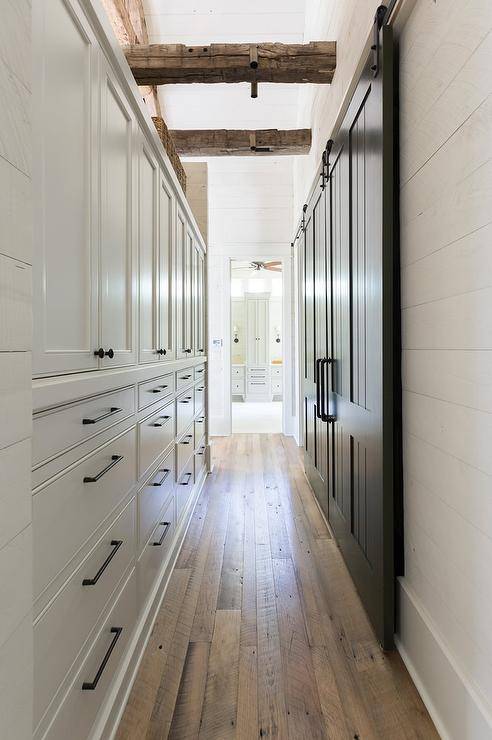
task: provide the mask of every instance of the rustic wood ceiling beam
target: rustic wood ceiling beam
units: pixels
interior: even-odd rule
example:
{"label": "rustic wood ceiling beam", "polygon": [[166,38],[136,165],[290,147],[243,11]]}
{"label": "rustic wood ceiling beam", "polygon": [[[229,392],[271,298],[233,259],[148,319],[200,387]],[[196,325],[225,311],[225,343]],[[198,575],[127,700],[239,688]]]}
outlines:
{"label": "rustic wood ceiling beam", "polygon": [[[331,83],[336,65],[336,42],[312,42],[305,44],[262,43],[258,44],[216,44],[197,46],[174,44],[130,45],[124,48],[127,60],[138,84],[158,85],[177,83],[226,83],[249,82],[297,83]],[[255,47],[255,64],[251,60],[251,48]]]}
{"label": "rustic wood ceiling beam", "polygon": [[178,154],[189,156],[239,156],[290,155],[307,154],[311,146],[311,129],[282,130],[274,129],[252,130],[220,130],[173,130],[169,132],[172,138]]}

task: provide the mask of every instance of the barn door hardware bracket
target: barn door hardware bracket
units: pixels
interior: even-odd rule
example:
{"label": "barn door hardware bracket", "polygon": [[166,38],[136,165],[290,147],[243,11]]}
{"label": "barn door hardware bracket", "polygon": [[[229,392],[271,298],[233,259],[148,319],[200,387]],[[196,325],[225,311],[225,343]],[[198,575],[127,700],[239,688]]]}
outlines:
{"label": "barn door hardware bracket", "polygon": [[321,183],[320,186],[322,190],[325,189],[327,182],[329,178],[329,158],[332,147],[334,142],[331,138],[327,143],[322,155]]}
{"label": "barn door hardware bracket", "polygon": [[374,34],[374,39],[371,48],[373,55],[373,62],[371,69],[374,77],[377,77],[380,67],[380,31],[383,25],[387,10],[386,5],[380,5],[376,11],[373,28]]}
{"label": "barn door hardware bracket", "polygon": [[[257,45],[252,44],[250,47],[250,68],[255,71],[258,67],[258,49]],[[251,98],[256,99],[258,96],[258,83],[256,79],[256,72],[255,75],[255,79],[251,83]]]}
{"label": "barn door hardware bracket", "polygon": [[309,205],[305,204],[303,206],[303,212],[301,228],[303,232],[305,231],[306,227],[306,221],[305,216],[308,206]]}

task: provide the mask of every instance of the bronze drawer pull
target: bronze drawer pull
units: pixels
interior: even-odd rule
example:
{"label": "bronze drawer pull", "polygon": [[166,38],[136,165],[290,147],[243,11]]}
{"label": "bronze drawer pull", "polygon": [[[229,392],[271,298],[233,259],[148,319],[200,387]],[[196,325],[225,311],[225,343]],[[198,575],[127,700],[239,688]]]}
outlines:
{"label": "bronze drawer pull", "polygon": [[160,522],[159,525],[164,527],[164,529],[160,539],[157,541],[152,542],[152,546],[162,546],[163,542],[171,524],[170,522]]}
{"label": "bronze drawer pull", "polygon": [[95,690],[100,679],[109,660],[123,629],[122,627],[112,627],[109,632],[115,635],[102,661],[94,679],[92,682],[84,682],[82,685],[82,690]]}
{"label": "bronze drawer pull", "polygon": [[111,462],[101,471],[95,476],[87,476],[83,478],[83,483],[93,483],[98,482],[100,478],[104,476],[107,472],[121,461],[125,457],[117,455],[112,455],[111,458],[112,462]]}
{"label": "bronze drawer pull", "polygon": [[99,569],[94,578],[87,578],[83,579],[82,584],[84,586],[92,586],[96,585],[98,581],[122,545],[124,540],[112,540],[110,544],[113,549],[109,555]]}
{"label": "bronze drawer pull", "polygon": [[92,419],[90,418],[85,418],[81,420],[83,425],[95,424],[117,413],[122,411],[122,409],[117,407],[111,407],[109,411],[100,415],[100,416]]}

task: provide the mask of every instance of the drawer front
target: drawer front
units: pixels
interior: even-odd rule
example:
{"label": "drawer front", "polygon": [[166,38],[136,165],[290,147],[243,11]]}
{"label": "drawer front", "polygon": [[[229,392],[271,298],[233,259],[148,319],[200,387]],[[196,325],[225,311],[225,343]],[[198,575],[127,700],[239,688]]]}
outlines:
{"label": "drawer front", "polygon": [[174,489],[175,475],[175,461],[174,463],[175,452],[173,448],[160,465],[155,473],[138,494],[139,526],[138,524],[139,540],[138,538],[140,549],[144,545],[157,523],[160,513]]}
{"label": "drawer front", "polygon": [[177,479],[181,476],[185,466],[193,452],[195,447],[194,442],[194,426],[193,423],[180,440],[176,444],[176,469]]}
{"label": "drawer front", "polygon": [[281,378],[282,376],[282,368],[280,367],[272,366],[271,371],[271,375],[272,379],[277,378]]}
{"label": "drawer front", "polygon": [[163,564],[173,542],[175,529],[175,506],[174,497],[172,497],[163,511],[155,528],[152,532],[150,538],[145,544],[143,551],[139,559],[137,567],[138,600],[140,608],[143,606],[153,585],[161,570]]}
{"label": "drawer front", "polygon": [[194,369],[193,367],[187,368],[176,373],[176,390],[178,391],[188,386],[194,382]]}
{"label": "drawer front", "polygon": [[203,383],[199,383],[194,389],[194,413],[196,414],[204,410],[205,404],[205,386]]}
{"label": "drawer front", "polygon": [[206,447],[204,439],[197,449],[194,456],[194,473],[195,481],[198,481],[204,467],[205,467],[205,463]]}
{"label": "drawer front", "polygon": [[39,722],[59,686],[93,628],[106,603],[133,559],[135,550],[134,534],[135,530],[135,500],[133,499],[75,572],[49,608],[36,623],[34,629],[34,678],[35,682],[34,711],[35,726]]}
{"label": "drawer front", "polygon": [[245,390],[245,383],[243,378],[242,380],[238,381],[232,380],[232,394],[244,394]]}
{"label": "drawer front", "polygon": [[182,473],[177,482],[175,496],[176,494],[176,501],[177,523],[179,521],[192,493],[194,485],[194,455],[192,455],[188,461]]}
{"label": "drawer front", "polygon": [[194,369],[194,380],[204,380],[205,378],[205,365],[199,365],[201,366],[196,366]]}
{"label": "drawer front", "polygon": [[34,416],[33,425],[33,467],[88,439],[114,424],[133,414],[135,410],[135,393],[133,388],[129,388],[101,396],[48,413]]}
{"label": "drawer front", "polygon": [[33,530],[34,594],[36,599],[50,582],[69,562],[95,530],[125,497],[136,482],[136,429],[134,427],[109,444],[95,451],[91,456],[79,463],[48,485],[38,490],[33,497]]}
{"label": "drawer front", "polygon": [[205,434],[205,416],[204,415],[197,417],[194,423],[194,427],[195,447],[200,444]]}
{"label": "drawer front", "polygon": [[[44,737],[48,740],[86,740],[91,734],[91,730],[99,710],[103,704],[129,642],[136,621],[137,613],[136,574],[134,570],[124,587],[102,628],[89,650],[87,655],[70,688],[61,707]],[[102,671],[95,687],[91,688],[102,666]],[[35,734],[35,740],[39,740],[42,736],[40,732]]]}
{"label": "drawer front", "polygon": [[269,368],[265,366],[256,366],[254,367],[248,367],[248,377],[260,375],[264,376],[268,376],[269,370]]}
{"label": "drawer front", "polygon": [[269,383],[265,380],[249,380],[248,383],[248,393],[251,394],[259,393],[264,394],[268,392]]}
{"label": "drawer front", "polygon": [[272,381],[271,386],[271,393],[275,395],[283,393],[282,392],[282,382],[278,381]]}
{"label": "drawer front", "polygon": [[139,453],[139,476],[141,476],[146,472],[173,441],[175,436],[174,401],[160,409],[151,416],[138,423]]}
{"label": "drawer front", "polygon": [[235,378],[244,378],[245,372],[245,368],[243,367],[232,367],[232,377]]}
{"label": "drawer front", "polygon": [[174,393],[175,385],[175,381],[174,372],[145,382],[138,385],[138,406],[139,410],[147,407]]}
{"label": "drawer front", "polygon": [[176,400],[176,435],[180,436],[189,425],[194,416],[194,396],[193,389],[191,388],[179,396]]}

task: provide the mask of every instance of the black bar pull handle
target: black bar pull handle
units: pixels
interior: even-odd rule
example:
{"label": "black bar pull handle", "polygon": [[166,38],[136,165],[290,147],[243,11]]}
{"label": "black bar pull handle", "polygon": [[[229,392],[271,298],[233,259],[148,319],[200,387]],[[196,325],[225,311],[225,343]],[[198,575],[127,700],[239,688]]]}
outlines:
{"label": "black bar pull handle", "polygon": [[187,478],[186,483],[183,479],[181,482],[181,485],[187,486],[189,483],[192,476],[192,473],[190,472],[188,473],[187,473],[185,477]]}
{"label": "black bar pull handle", "polygon": [[110,544],[113,549],[99,569],[96,574],[93,578],[87,578],[83,579],[82,584],[84,586],[92,586],[96,585],[98,581],[111,562],[122,545],[124,540],[112,540]]}
{"label": "black bar pull handle", "polygon": [[92,419],[90,418],[82,418],[82,424],[84,425],[95,424],[117,413],[122,411],[122,409],[117,407],[111,407],[108,412],[104,413],[97,417]]}
{"label": "black bar pull handle", "polygon": [[[164,424],[157,421],[152,423],[149,425],[155,427],[160,427],[164,426]],[[172,417],[168,416],[160,416],[158,418],[165,422],[166,422]]]}
{"label": "black bar pull handle", "polygon": [[185,404],[190,403],[188,402],[192,400],[192,398],[191,396],[188,397],[186,397],[178,402]]}
{"label": "black bar pull handle", "polygon": [[[181,440],[180,444],[189,445],[194,435],[188,434]],[[187,440],[189,441],[184,441]]]}
{"label": "black bar pull handle", "polygon": [[[333,423],[337,421],[336,414],[331,414],[329,407],[329,402],[331,394],[333,367],[334,369],[334,360],[331,358],[325,358],[323,361],[323,395],[328,398],[328,413],[326,410],[323,403],[323,420],[329,423]],[[329,374],[328,378],[327,389],[327,393],[325,393],[325,368],[327,368]]]}
{"label": "black bar pull handle", "polygon": [[164,528],[163,532],[159,540],[157,541],[152,542],[152,546],[162,546],[163,543],[166,535],[169,529],[171,523],[169,522],[161,522],[160,521],[159,526],[163,526]]}
{"label": "black bar pull handle", "polygon": [[320,366],[322,362],[322,358],[317,358],[315,366],[315,374],[316,396],[316,416],[318,419],[322,419],[321,405],[320,398],[321,394],[320,393],[321,388],[320,387]]}
{"label": "black bar pull handle", "polygon": [[116,455],[111,455],[111,462],[101,471],[95,476],[88,476],[84,477],[83,482],[86,483],[94,483],[99,481],[105,474],[122,460],[124,459],[124,456]]}
{"label": "black bar pull handle", "polygon": [[164,470],[158,472],[164,473],[163,474],[163,476],[160,481],[156,481],[152,482],[151,486],[159,487],[163,485],[165,481],[168,477],[170,472],[170,469],[162,469]]}
{"label": "black bar pull handle", "polygon": [[202,392],[204,391],[204,387],[197,387],[196,389],[197,391]]}
{"label": "black bar pull handle", "polygon": [[104,657],[92,682],[84,682],[82,685],[82,691],[91,690],[95,690],[114,649],[123,629],[122,627],[112,627],[109,632],[115,635]]}
{"label": "black bar pull handle", "polygon": [[204,455],[205,450],[205,446],[201,446],[197,452],[196,454],[201,456]]}
{"label": "black bar pull handle", "polygon": [[192,377],[190,373],[189,375],[181,376],[180,379],[183,380],[187,380],[191,378]]}

